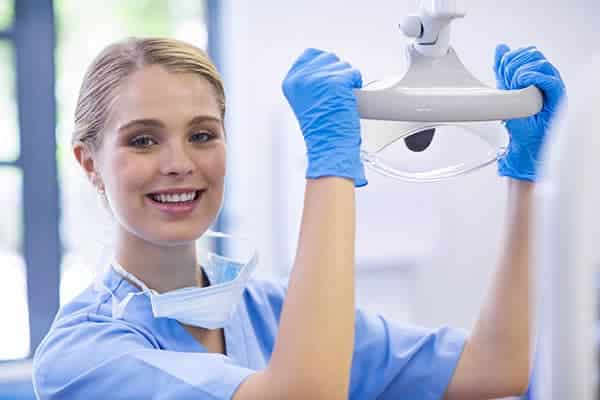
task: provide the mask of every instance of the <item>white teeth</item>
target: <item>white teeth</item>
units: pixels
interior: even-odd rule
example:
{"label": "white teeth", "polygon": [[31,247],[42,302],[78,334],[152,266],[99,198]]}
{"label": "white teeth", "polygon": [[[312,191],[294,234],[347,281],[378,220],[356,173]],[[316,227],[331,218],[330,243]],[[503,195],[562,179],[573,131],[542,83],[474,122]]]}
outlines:
{"label": "white teeth", "polygon": [[197,192],[188,192],[190,193],[172,194],[156,194],[150,195],[154,200],[165,203],[184,202],[194,200]]}

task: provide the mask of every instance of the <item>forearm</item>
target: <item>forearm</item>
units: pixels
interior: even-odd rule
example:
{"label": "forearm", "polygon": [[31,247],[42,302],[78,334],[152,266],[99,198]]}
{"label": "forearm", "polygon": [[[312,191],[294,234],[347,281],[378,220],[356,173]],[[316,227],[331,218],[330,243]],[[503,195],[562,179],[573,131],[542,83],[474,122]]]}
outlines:
{"label": "forearm", "polygon": [[[476,324],[466,345],[455,375],[449,389],[447,398],[476,399],[501,397],[518,394],[526,389],[530,368],[530,305],[529,292],[531,245],[531,207],[534,184],[525,181],[509,180],[506,236],[493,282]],[[460,385],[468,380],[470,382],[478,382],[476,394],[471,385]]]}
{"label": "forearm", "polygon": [[[287,295],[281,317],[280,328],[270,366],[272,373],[285,376],[291,384],[310,385],[322,399],[347,398],[347,393],[354,340],[354,284],[355,210],[354,183],[346,179],[330,177],[307,181],[303,214],[298,247],[294,267],[291,273]],[[309,389],[305,386],[299,389]]]}

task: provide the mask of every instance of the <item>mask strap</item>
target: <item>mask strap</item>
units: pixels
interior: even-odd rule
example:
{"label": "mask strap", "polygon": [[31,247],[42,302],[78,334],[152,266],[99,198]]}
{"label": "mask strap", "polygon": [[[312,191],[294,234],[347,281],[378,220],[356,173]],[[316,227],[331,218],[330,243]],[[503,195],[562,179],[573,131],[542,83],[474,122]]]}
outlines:
{"label": "mask strap", "polygon": [[104,283],[102,274],[96,274],[96,276],[93,283],[95,291],[108,293],[111,297],[111,309],[112,317],[116,319],[122,319],[125,309],[128,304],[132,298],[136,295],[145,294],[145,292],[129,293],[127,295],[123,300],[119,302],[116,296],[113,291],[108,288]]}
{"label": "mask strap", "polygon": [[119,302],[115,295],[111,291],[112,299],[112,317],[118,319],[122,319],[124,313],[127,306],[133,297],[139,295],[146,294],[148,295],[156,293],[153,290],[148,288],[143,282],[127,271],[115,260],[113,260],[110,265],[117,273],[126,278],[130,280],[142,288],[142,292],[131,292],[126,295],[124,299]]}
{"label": "mask strap", "polygon": [[235,239],[239,240],[250,241],[250,239],[244,236],[237,236],[236,234],[235,238],[232,234],[228,234],[223,232],[215,231],[209,229],[207,230],[206,230],[203,236],[210,237],[222,238],[231,239]]}
{"label": "mask strap", "polygon": [[111,264],[112,268],[119,274],[124,277],[130,280],[140,287],[141,287],[143,292],[147,292],[149,293],[156,294],[157,293],[153,290],[149,288],[140,280],[132,274],[124,269],[120,264],[113,260]]}
{"label": "mask strap", "polygon": [[117,296],[112,295],[112,314],[113,318],[118,319],[122,319],[123,315],[128,304],[133,297],[137,295],[143,294],[146,292],[137,292],[135,293],[129,292],[123,300],[119,302],[116,297]]}

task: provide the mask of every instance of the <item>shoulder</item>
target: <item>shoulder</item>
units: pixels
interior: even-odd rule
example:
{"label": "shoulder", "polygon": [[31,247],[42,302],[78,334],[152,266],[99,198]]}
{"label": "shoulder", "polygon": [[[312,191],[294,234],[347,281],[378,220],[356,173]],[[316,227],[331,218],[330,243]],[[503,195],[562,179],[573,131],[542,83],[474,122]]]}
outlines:
{"label": "shoulder", "polygon": [[[93,285],[89,285],[82,293],[60,308],[50,329],[36,350],[33,359],[33,377],[36,388],[52,386],[57,387],[93,368],[97,365],[132,349],[155,348],[157,344],[154,339],[143,326],[128,321],[112,318],[112,302],[111,293],[98,289]],[[121,282],[110,283],[110,291],[119,291]]]}
{"label": "shoulder", "polygon": [[35,352],[33,360],[33,378],[34,386],[39,393],[46,393],[65,386],[72,381],[86,375],[90,371],[96,370],[97,366],[119,358],[136,349],[151,349],[155,346],[150,337],[124,321],[119,321],[103,315],[81,310],[71,313],[66,313],[57,319],[48,333]]}
{"label": "shoulder", "polygon": [[34,357],[34,366],[41,363],[60,359],[62,364],[69,364],[64,356],[70,354],[86,354],[90,351],[98,352],[99,346],[124,341],[130,341],[152,347],[154,344],[151,336],[145,333],[144,328],[125,320],[112,318],[111,295],[96,291],[93,287],[89,287],[70,302],[61,307],[50,329],[36,350]]}

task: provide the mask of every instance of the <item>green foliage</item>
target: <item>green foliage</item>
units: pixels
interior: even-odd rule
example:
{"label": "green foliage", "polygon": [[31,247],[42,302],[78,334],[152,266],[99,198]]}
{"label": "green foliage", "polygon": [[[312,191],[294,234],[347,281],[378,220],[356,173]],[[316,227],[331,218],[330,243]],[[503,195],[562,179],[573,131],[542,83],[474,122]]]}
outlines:
{"label": "green foliage", "polygon": [[86,68],[98,52],[108,44],[132,36],[145,37],[149,36],[175,37],[176,30],[188,22],[198,27],[198,40],[200,40],[204,22],[204,1],[198,0],[54,0],[56,30],[57,36],[56,62],[57,68],[56,86],[58,111],[57,120],[57,159],[60,171],[68,167],[72,159],[70,142],[75,104],[80,83]]}
{"label": "green foliage", "polygon": [[56,17],[58,41],[78,41],[75,37],[79,37],[85,44],[85,38],[108,30],[111,34],[119,34],[123,36],[161,36],[168,35],[170,30],[169,5],[169,0],[143,0],[127,1],[117,0],[89,1],[67,0],[55,0],[55,13]]}
{"label": "green foliage", "polygon": [[0,30],[8,29],[12,24],[14,13],[14,0],[0,0]]}

